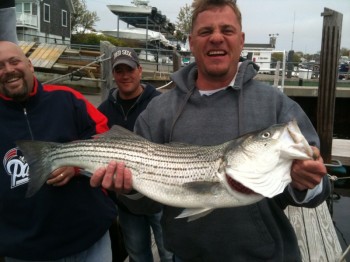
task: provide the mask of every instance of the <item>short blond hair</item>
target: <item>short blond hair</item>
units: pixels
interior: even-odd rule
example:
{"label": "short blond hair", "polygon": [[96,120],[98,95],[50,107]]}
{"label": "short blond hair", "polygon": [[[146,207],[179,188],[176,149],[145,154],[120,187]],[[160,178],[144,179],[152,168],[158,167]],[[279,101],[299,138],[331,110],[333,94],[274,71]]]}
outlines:
{"label": "short blond hair", "polygon": [[236,3],[236,0],[193,0],[192,7],[192,18],[191,31],[192,31],[195,21],[200,13],[209,9],[212,7],[217,7],[230,6],[233,10],[237,17],[237,19],[241,28],[242,28],[242,16],[240,11]]}

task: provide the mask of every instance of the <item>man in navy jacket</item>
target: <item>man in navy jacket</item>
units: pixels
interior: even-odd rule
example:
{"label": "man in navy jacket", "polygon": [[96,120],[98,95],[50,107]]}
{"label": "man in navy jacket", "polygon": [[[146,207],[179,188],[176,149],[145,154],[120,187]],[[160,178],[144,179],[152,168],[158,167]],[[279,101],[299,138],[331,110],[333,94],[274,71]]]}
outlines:
{"label": "man in navy jacket", "polygon": [[91,188],[87,177],[79,175],[79,169],[72,167],[65,167],[57,169],[52,173],[50,178],[37,194],[30,198],[25,197],[28,181],[28,165],[22,154],[15,144],[15,140],[39,140],[57,142],[68,142],[74,140],[91,138],[94,134],[104,132],[108,130],[106,117],[102,114],[79,93],[67,87],[51,85],[43,85],[34,77],[34,68],[29,59],[25,56],[20,47],[13,43],[0,40],[0,135],[1,139],[0,148],[1,163],[0,168],[0,256],[4,256],[7,261],[40,261],[44,260],[57,261],[64,259],[82,259],[78,261],[111,261],[111,248],[108,230],[116,216],[116,210],[113,202],[101,188]]}

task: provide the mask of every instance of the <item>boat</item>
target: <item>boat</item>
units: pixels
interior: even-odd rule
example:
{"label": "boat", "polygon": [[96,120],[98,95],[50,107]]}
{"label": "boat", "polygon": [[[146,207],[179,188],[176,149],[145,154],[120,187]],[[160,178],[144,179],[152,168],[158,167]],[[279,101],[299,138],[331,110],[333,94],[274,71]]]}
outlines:
{"label": "boat", "polygon": [[127,24],[134,27],[147,29],[150,28],[157,28],[159,32],[173,35],[175,28],[174,24],[170,22],[168,18],[164,15],[156,8],[148,5],[149,1],[147,0],[133,0],[131,3],[135,6],[121,5],[106,5],[112,13],[118,16],[118,18]]}
{"label": "boat", "polygon": [[142,42],[157,42],[159,41],[162,45],[164,48],[169,47],[174,48],[175,46],[167,39],[165,37],[162,33],[147,29],[141,28],[134,28],[130,27],[126,29],[120,29],[108,30],[102,31],[103,34],[123,39],[129,39],[138,40]]}
{"label": "boat", "polygon": [[[115,5],[107,5],[107,6],[110,10],[110,11],[119,16],[128,15],[134,14],[135,16],[142,15],[142,14],[149,15],[152,13],[152,7],[150,6],[148,6],[149,1],[147,0],[135,0],[130,3],[132,3],[136,6]],[[156,11],[156,9],[153,9],[154,10]]]}

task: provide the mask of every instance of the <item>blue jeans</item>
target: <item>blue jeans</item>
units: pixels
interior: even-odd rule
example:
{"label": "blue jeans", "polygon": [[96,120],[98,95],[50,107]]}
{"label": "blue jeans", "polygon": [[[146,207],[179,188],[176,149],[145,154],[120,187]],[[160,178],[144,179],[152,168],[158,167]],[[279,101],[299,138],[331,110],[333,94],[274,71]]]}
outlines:
{"label": "blue jeans", "polygon": [[[71,256],[55,260],[43,261],[40,262],[92,262],[101,261],[112,262],[112,256],[111,243],[110,238],[108,230],[96,243],[86,250]],[[5,258],[5,262],[28,262],[30,261],[6,257]],[[75,240],[79,242],[79,239]],[[32,259],[31,262],[33,262]]]}
{"label": "blue jeans", "polygon": [[126,212],[120,208],[118,209],[119,221],[122,231],[126,249],[129,255],[129,262],[153,262],[153,257],[151,243],[151,227],[152,229],[161,262],[172,262],[173,255],[168,251],[164,248],[162,230],[160,223],[162,212],[150,215],[135,215],[129,212]]}

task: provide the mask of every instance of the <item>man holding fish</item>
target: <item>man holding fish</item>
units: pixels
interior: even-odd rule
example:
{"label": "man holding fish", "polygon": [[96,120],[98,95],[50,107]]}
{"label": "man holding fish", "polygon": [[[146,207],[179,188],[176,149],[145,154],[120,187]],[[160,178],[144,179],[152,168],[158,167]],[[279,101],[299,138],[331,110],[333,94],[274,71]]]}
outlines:
{"label": "man holding fish", "polygon": [[[242,30],[242,21],[241,14],[234,0],[194,0],[193,5],[192,29],[189,40],[191,49],[196,61],[173,74],[172,79],[176,85],[172,90],[152,100],[148,107],[139,117],[135,126],[136,133],[153,142],[162,144],[175,142],[202,145],[217,145],[251,132],[275,125],[289,122],[295,119],[308,143],[312,146],[313,153],[309,152],[309,159],[313,154],[313,159],[295,160],[288,171],[289,183],[282,192],[276,191],[264,194],[284,179],[266,179],[274,176],[274,170],[264,175],[254,174],[256,170],[268,169],[260,158],[250,159],[250,163],[236,170],[235,166],[225,167],[227,181],[231,187],[238,191],[247,193],[247,197],[257,190],[268,197],[257,199],[255,203],[236,207],[207,210],[190,222],[182,218],[177,218],[180,214],[191,217],[195,212],[184,213],[182,208],[164,205],[162,223],[166,248],[175,254],[177,261],[301,261],[297,240],[293,229],[283,210],[288,205],[314,207],[323,202],[329,194],[329,183],[324,165],[318,149],[319,139],[310,121],[299,105],[271,86],[253,80],[257,72],[254,64],[250,61],[240,61],[240,55],[244,45],[245,34]],[[127,163],[112,161],[108,166],[97,170],[91,178],[91,186],[102,186],[120,193],[130,193],[136,181]],[[296,142],[303,140],[293,126],[289,126],[288,131]],[[248,144],[238,149],[238,153],[258,150],[264,155],[264,148],[250,148]],[[192,183],[191,188],[198,191],[206,187],[209,183]],[[247,175],[240,177],[235,178],[235,171]],[[261,136],[270,136],[274,132],[265,132]],[[275,161],[273,157],[267,161]]]}
{"label": "man holding fish", "polygon": [[88,178],[80,174],[80,169],[72,166],[62,166],[51,173],[39,192],[31,198],[24,197],[30,180],[29,173],[34,174],[28,168],[28,164],[14,142],[19,139],[25,139],[30,140],[39,139],[47,141],[62,142],[90,138],[97,133],[101,133],[108,130],[106,117],[101,113],[79,93],[67,87],[54,85],[42,85],[34,75],[34,68],[31,62],[25,55],[19,46],[12,42],[0,40],[0,135],[1,139],[0,148],[1,163],[0,168],[0,257],[5,257],[5,262],[44,261],[83,261],[87,262],[104,261],[112,261],[112,256],[109,229],[117,214],[115,206],[103,188],[91,188]]}

